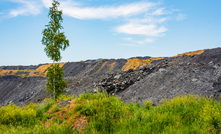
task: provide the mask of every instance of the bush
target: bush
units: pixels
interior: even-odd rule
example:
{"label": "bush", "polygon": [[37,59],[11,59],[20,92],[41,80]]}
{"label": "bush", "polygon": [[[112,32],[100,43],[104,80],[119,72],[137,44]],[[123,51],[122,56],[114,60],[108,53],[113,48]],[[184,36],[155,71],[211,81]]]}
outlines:
{"label": "bush", "polygon": [[13,125],[32,122],[36,118],[36,114],[35,105],[32,103],[28,105],[25,107],[19,107],[14,104],[10,103],[12,104],[7,105],[9,106],[4,106],[0,108],[0,124],[5,125],[13,124]]}
{"label": "bush", "polygon": [[53,114],[54,113],[58,111],[59,111],[58,105],[56,104],[52,109]]}
{"label": "bush", "polygon": [[150,100],[147,100],[143,102],[143,106],[147,109],[149,110],[153,104],[154,103]]}
{"label": "bush", "polygon": [[56,103],[53,99],[45,99],[44,101],[36,106],[37,117],[41,119],[44,113],[46,113],[50,108],[50,107]]}
{"label": "bush", "polygon": [[[81,133],[80,131],[71,131],[71,125],[66,123],[66,119],[70,121],[71,124],[75,124],[76,119],[80,119],[84,115],[86,116],[89,123],[82,132],[86,134],[97,133],[151,133],[220,133],[221,129],[221,104],[215,100],[202,97],[197,97],[193,95],[178,96],[170,100],[164,100],[163,103],[156,107],[152,106],[152,101],[144,101],[142,107],[140,103],[134,104],[135,103],[126,104],[122,103],[119,98],[112,96],[108,96],[107,93],[103,94],[102,93],[92,94],[89,93],[80,95],[80,97],[76,99],[74,108],[69,111],[64,111],[57,113],[51,115],[46,113],[50,107],[55,104],[55,100],[47,99],[40,104],[30,104],[24,107],[18,107],[14,104],[10,104],[7,106],[0,107],[0,133],[35,133],[39,134],[58,133]],[[57,112],[59,109],[57,104],[52,109],[53,112]],[[44,124],[46,122],[50,121],[50,127],[45,127]],[[65,120],[59,117],[62,112],[64,112],[63,116]],[[54,116],[53,121],[47,120]],[[62,98],[65,100],[68,98],[64,97]],[[66,107],[71,107],[67,105]]]}

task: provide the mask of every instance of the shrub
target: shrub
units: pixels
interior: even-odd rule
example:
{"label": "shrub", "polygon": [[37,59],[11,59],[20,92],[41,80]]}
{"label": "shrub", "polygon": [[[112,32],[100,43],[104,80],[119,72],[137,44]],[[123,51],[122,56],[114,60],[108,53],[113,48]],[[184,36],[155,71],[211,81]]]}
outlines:
{"label": "shrub", "polygon": [[149,110],[153,104],[154,103],[150,100],[147,100],[143,102],[143,106],[147,109]]}
{"label": "shrub", "polygon": [[5,125],[13,124],[13,125],[31,122],[34,120],[35,120],[36,116],[35,105],[32,103],[28,105],[25,107],[19,107],[12,103],[7,106],[4,106],[0,108],[0,124]]}
{"label": "shrub", "polygon": [[47,113],[44,113],[43,115],[43,119],[41,120],[46,121],[51,118],[51,115]]}
{"label": "shrub", "polygon": [[58,111],[59,111],[58,105],[56,104],[52,109],[53,114],[54,113]]}
{"label": "shrub", "polygon": [[44,101],[36,106],[37,117],[41,119],[44,113],[45,113],[49,110],[51,106],[55,104],[55,101],[52,99],[45,99]]}
{"label": "shrub", "polygon": [[[103,94],[101,93],[93,94],[87,93],[89,94],[84,94],[75,100],[75,107],[70,111],[64,112],[63,119],[68,119],[72,125],[75,123],[76,119],[81,118],[85,114],[89,123],[82,132],[86,134],[97,133],[162,133],[220,133],[221,127],[221,104],[215,100],[202,97],[197,97],[193,95],[178,96],[173,99],[164,100],[164,102],[156,107],[152,107],[152,101],[144,101],[143,106],[138,103],[123,104],[118,97],[112,96],[108,96],[107,93]],[[13,104],[6,106],[0,107],[0,133],[40,133],[82,133],[80,132],[71,131],[71,126],[67,124],[67,122],[58,117],[58,113],[52,114],[54,121],[50,122],[50,127],[45,127],[44,125],[45,121],[50,121],[51,115],[46,113],[51,106],[55,104],[55,100],[47,99],[40,104],[34,104],[32,103],[24,107],[18,107]],[[58,105],[56,105],[51,109],[54,113],[59,110]]]}

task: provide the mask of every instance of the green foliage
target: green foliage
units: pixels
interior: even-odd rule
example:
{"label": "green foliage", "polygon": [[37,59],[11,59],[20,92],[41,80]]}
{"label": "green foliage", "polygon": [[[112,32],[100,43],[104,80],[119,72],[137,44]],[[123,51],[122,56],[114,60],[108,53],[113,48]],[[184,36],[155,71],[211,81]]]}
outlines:
{"label": "green foliage", "polygon": [[2,134],[71,134],[71,126],[67,125],[69,124],[61,125],[59,123],[55,123],[50,126],[50,128],[45,128],[44,124],[40,123],[41,124],[37,124],[34,126],[30,127],[14,126],[13,126],[9,129],[3,132],[5,133]]}
{"label": "green foliage", "polygon": [[58,10],[58,6],[61,4],[56,0],[53,0],[52,7],[51,6],[49,12],[48,16],[50,19],[49,23],[43,31],[42,33],[43,35],[42,40],[42,44],[46,46],[44,50],[45,51],[47,56],[52,60],[53,60],[53,65],[52,67],[48,69],[47,77],[49,77],[46,85],[47,87],[47,91],[53,93],[55,101],[60,94],[64,93],[64,88],[67,87],[67,81],[66,83],[63,79],[63,73],[64,75],[63,69],[58,66],[60,65],[54,65],[54,61],[58,62],[59,61],[60,61],[62,57],[61,58],[60,50],[64,50],[63,51],[69,46],[69,40],[67,40],[64,34],[65,33],[60,30],[64,28],[61,26],[61,22],[63,21],[62,15],[62,11]]}
{"label": "green foliage", "polygon": [[[14,104],[10,104],[7,106],[0,106],[0,133],[7,134],[54,134],[59,132],[59,134],[70,134],[71,132],[71,126],[68,126],[70,125],[64,123],[61,127],[61,125],[58,125],[64,121],[59,119],[54,123],[49,127],[51,128],[46,128],[44,125],[44,121],[47,121],[51,116],[50,114],[46,113],[49,109],[49,108],[56,103],[53,99],[45,99],[42,103],[38,104],[36,104],[30,103],[30,104],[23,107],[19,107]],[[70,95],[66,97],[64,96],[58,98],[62,101],[70,98],[74,98],[75,97]]]}
{"label": "green foliage", "polygon": [[147,100],[143,102],[144,107],[149,110],[153,104],[154,103],[150,100]]}
{"label": "green foliage", "polygon": [[44,113],[43,116],[42,121],[46,121],[51,118],[51,115],[47,113]]}
{"label": "green foliage", "polygon": [[76,96],[71,94],[67,96],[63,95],[65,94],[60,94],[58,97],[57,101],[66,101],[71,99],[75,99],[76,97]]}
{"label": "green foliage", "polygon": [[51,6],[49,12],[48,16],[50,19],[49,23],[43,31],[42,34],[43,34],[42,43],[42,44],[46,46],[44,50],[49,58],[51,58],[51,60],[55,60],[57,62],[61,60],[61,57],[60,50],[65,50],[69,45],[69,40],[67,40],[64,34],[64,32],[59,31],[64,28],[61,26],[61,22],[63,21],[62,15],[62,11],[60,11],[59,12],[58,7],[60,4],[58,1],[54,0],[53,0],[52,7]]}
{"label": "green foliage", "polygon": [[37,118],[40,118],[41,119],[44,113],[46,113],[50,108],[50,107],[56,103],[55,100],[49,99],[45,99],[44,101],[36,106]]}
{"label": "green foliage", "polygon": [[82,94],[76,102],[78,103],[75,110],[80,112],[88,117],[90,124],[86,127],[85,133],[216,133],[220,132],[221,126],[221,117],[220,112],[221,108],[221,104],[212,99],[208,99],[203,97],[196,97],[192,95],[182,96],[178,96],[171,100],[164,100],[163,104],[157,107],[152,106],[153,102],[148,100],[144,102],[142,107],[139,102],[138,104],[131,103],[126,105],[117,98],[112,96],[110,97],[106,94],[102,94],[100,93],[91,95],[89,94]]}
{"label": "green foliage", "polygon": [[53,114],[54,113],[58,111],[59,111],[58,105],[55,105],[52,109]]}
{"label": "green foliage", "polygon": [[18,124],[22,124],[31,123],[35,122],[36,115],[35,104],[32,103],[28,105],[25,107],[19,107],[14,104],[10,103],[12,104],[7,105],[9,106],[4,106],[0,108],[0,123],[1,125],[5,125],[14,124],[12,125]]}
{"label": "green foliage", "polygon": [[[100,134],[107,133],[143,133],[147,134],[158,133],[163,133],[168,134],[179,133],[183,134],[190,133],[221,133],[221,104],[215,100],[202,97],[197,97],[192,95],[178,96],[171,100],[164,100],[163,103],[156,107],[152,106],[152,101],[146,100],[142,105],[138,103],[136,104],[132,103],[128,104],[124,104],[120,99],[114,96],[110,96],[106,93],[102,94],[103,93],[91,94],[89,90],[87,94],[85,93],[76,98],[74,109],[65,113],[64,119],[70,119],[71,123],[75,123],[75,117],[79,117],[83,114],[86,115],[89,123],[85,128],[83,133],[87,134],[96,133]],[[42,104],[31,104],[24,107],[18,107],[13,104],[6,106],[0,107],[0,133],[8,133],[12,134],[21,133],[35,134],[66,133],[68,134],[73,133],[81,133],[81,132],[72,131],[70,126],[64,120],[60,119],[56,113],[51,115],[46,113],[51,106],[55,104],[55,101],[51,99],[46,99]],[[51,118],[51,116],[55,116],[54,120],[48,129],[44,126],[44,122]],[[57,105],[51,110],[55,112],[58,110]],[[66,97],[62,95],[63,100],[67,100],[70,96]]]}
{"label": "green foliage", "polygon": [[49,69],[48,67],[47,77],[48,77],[46,85],[47,92],[49,92],[53,94],[55,96],[55,100],[57,100],[59,95],[60,95],[66,92],[64,89],[67,87],[67,82],[63,80],[64,74],[64,72],[61,66],[60,68],[58,64],[54,64],[56,65],[52,65]]}

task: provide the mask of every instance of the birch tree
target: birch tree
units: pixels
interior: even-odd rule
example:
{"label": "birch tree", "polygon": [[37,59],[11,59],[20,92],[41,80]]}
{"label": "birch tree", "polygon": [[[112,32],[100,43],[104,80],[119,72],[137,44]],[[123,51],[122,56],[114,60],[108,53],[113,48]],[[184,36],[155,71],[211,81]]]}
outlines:
{"label": "birch tree", "polygon": [[[42,33],[43,35],[42,40],[42,44],[45,45],[44,51],[46,52],[47,57],[49,57],[52,61],[53,59],[53,65],[48,69],[48,73],[47,74],[48,80],[46,84],[47,88],[46,86],[47,91],[53,93],[54,95],[54,99],[57,99],[57,96],[62,93],[64,93],[60,91],[63,91],[66,86],[67,88],[67,83],[63,80],[63,76],[64,72],[61,67],[55,63],[56,62],[60,61],[62,57],[60,52],[61,50],[64,51],[69,45],[69,40],[67,40],[65,35],[63,34],[65,33],[60,31],[64,28],[61,25],[62,20],[63,22],[62,14],[62,10],[59,10],[58,7],[60,4],[57,0],[53,0],[52,7],[50,7],[49,11],[48,16],[50,20],[48,24],[49,25],[45,25],[46,28],[44,29]],[[58,83],[62,83],[59,87],[59,84]]]}

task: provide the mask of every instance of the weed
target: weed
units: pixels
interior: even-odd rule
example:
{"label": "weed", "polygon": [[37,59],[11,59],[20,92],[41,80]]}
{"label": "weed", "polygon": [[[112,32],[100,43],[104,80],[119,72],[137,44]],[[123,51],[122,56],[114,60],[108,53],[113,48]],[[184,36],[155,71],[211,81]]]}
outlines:
{"label": "weed", "polygon": [[44,122],[51,118],[51,115],[47,113],[44,113],[43,115],[43,119],[42,119]]}
{"label": "weed", "polygon": [[153,104],[154,103],[150,100],[147,100],[143,102],[144,107],[149,110]]}
{"label": "weed", "polygon": [[[75,124],[77,119],[83,116],[86,116],[89,123],[82,132],[86,134],[95,133],[220,133],[221,127],[221,104],[213,99],[209,99],[204,97],[197,97],[193,95],[178,96],[173,99],[164,100],[163,103],[156,107],[152,106],[153,102],[149,100],[145,101],[141,104],[137,103],[124,104],[120,99],[114,96],[109,96],[105,93],[90,94],[90,92],[80,95],[76,100],[73,110],[65,112],[63,116],[64,120],[58,118],[58,113],[55,113],[51,115],[46,113],[55,102],[51,99],[47,99],[40,104],[34,104],[32,103],[23,107],[19,107],[14,104],[10,104],[7,106],[0,107],[0,133],[8,133],[12,134],[21,133],[34,133],[38,134],[45,133],[82,133],[73,131],[72,132],[71,125],[67,123]],[[51,121],[50,118],[54,120],[47,129],[44,125],[45,121]],[[57,112],[59,109],[57,104],[52,109],[53,112]],[[68,98],[63,96],[64,101]],[[68,119],[68,123],[64,121]],[[70,108],[70,105],[65,106]]]}
{"label": "weed", "polygon": [[53,114],[54,113],[59,111],[59,109],[57,103],[52,109]]}
{"label": "weed", "polygon": [[68,104],[65,106],[68,108],[71,106]]}

